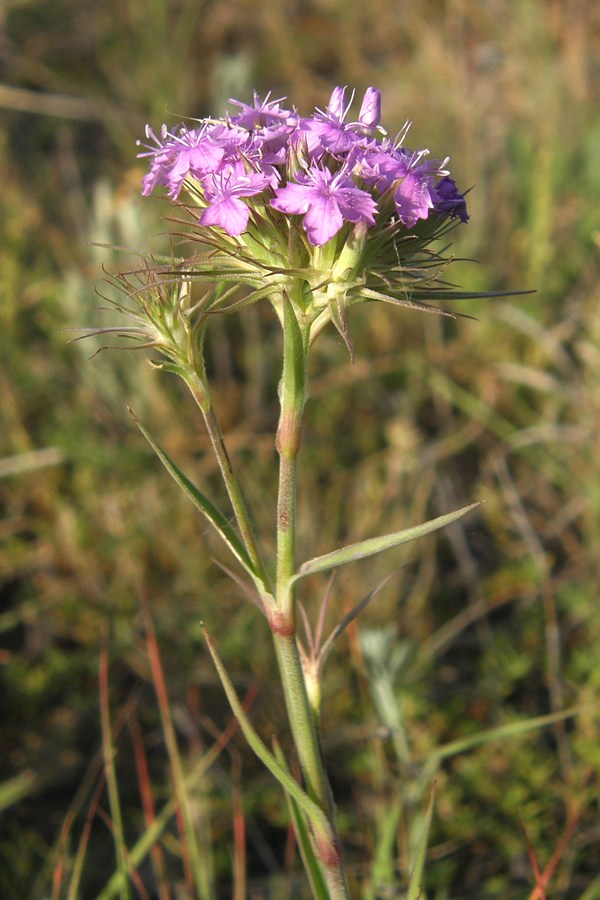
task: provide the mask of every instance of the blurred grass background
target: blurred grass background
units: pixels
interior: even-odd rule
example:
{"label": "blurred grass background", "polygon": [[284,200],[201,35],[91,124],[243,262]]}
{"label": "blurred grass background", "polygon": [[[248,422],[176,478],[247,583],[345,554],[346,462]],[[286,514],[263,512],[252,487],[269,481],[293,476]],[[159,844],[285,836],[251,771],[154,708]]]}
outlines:
{"label": "blurred grass background", "polygon": [[[68,344],[67,327],[113,323],[93,293],[106,267],[123,269],[123,255],[90,246],[97,242],[164,251],[167,203],[139,197],[140,167],[134,144],[146,124],[223,113],[228,96],[249,99],[253,88],[290,97],[305,112],[325,103],[334,84],[381,88],[387,128],[414,121],[407,145],[451,157],[452,174],[469,193],[470,224],[456,233],[455,254],[480,263],[456,263],[453,278],[469,290],[537,289],[535,296],[461,304],[476,320],[443,321],[404,310],[360,307],[351,319],[358,360],[352,366],[335,334],[324,337],[316,354],[302,468],[301,551],[310,556],[350,540],[400,528],[478,498],[487,501],[476,516],[394,558],[387,555],[338,576],[331,605],[339,616],[398,565],[403,567],[340,645],[326,672],[325,738],[356,897],[400,897],[406,852],[435,769],[437,800],[427,872],[427,895],[438,898],[534,897],[533,851],[542,870],[556,858],[548,897],[600,898],[599,541],[600,531],[600,8],[591,0],[372,0],[294,0],[177,2],[166,0],[6,0],[0,12],[0,347],[0,649],[2,713],[0,893],[3,898],[48,897],[60,831],[72,809],[67,855],[74,855],[91,801],[82,789],[101,743],[97,672],[102,640],[110,646],[111,701],[115,718],[126,708],[128,725],[115,740],[127,840],[143,831],[131,722],[143,733],[156,798],[168,797],[168,768],[148,663],[139,598],[147,597],[156,624],[182,755],[191,762],[227,724],[230,715],[199,635],[199,616],[210,626],[241,693],[256,685],[252,715],[262,734],[285,737],[268,636],[254,609],[212,560],[228,558],[154,458],[126,412],[128,403],[186,471],[218,499],[221,489],[194,406],[174,379],[153,372],[139,353],[93,353],[100,343]],[[215,388],[228,438],[268,546],[272,537],[277,329],[267,308],[251,309],[225,325],[215,322],[210,350]],[[215,896],[231,897],[232,799],[242,785],[248,845],[248,897],[291,897],[285,823],[278,792],[236,735],[202,783],[201,817]],[[509,723],[581,705],[579,715],[541,730],[483,743],[432,764],[434,749]],[[109,828],[94,820],[80,897],[97,897],[114,864]],[[175,832],[165,839],[173,881],[182,880]],[[305,599],[312,614],[326,586],[316,581]]]}

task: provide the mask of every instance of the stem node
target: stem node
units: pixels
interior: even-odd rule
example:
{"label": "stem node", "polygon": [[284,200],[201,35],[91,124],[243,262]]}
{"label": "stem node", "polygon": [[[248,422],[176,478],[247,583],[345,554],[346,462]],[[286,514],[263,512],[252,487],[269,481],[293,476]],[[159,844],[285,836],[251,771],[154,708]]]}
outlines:
{"label": "stem node", "polygon": [[269,611],[268,618],[269,626],[273,634],[282,637],[292,637],[295,633],[295,623],[289,615],[278,609],[273,609]]}
{"label": "stem node", "polygon": [[316,837],[317,851],[319,858],[325,867],[329,869],[335,869],[339,867],[341,862],[341,851],[339,841],[336,837],[329,837],[324,835],[320,835]]}

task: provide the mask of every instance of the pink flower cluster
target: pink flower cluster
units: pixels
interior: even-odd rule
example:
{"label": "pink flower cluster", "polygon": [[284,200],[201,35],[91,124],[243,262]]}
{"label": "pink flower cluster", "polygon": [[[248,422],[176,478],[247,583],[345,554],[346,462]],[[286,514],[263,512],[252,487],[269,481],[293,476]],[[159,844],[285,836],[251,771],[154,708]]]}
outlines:
{"label": "pink flower cluster", "polygon": [[240,111],[221,120],[203,120],[195,129],[183,125],[175,132],[163,127],[159,138],[148,126],[145,135],[154,142],[138,155],[150,159],[150,169],[143,181],[143,195],[149,195],[157,185],[167,186],[170,198],[177,199],[187,178],[199,183],[206,206],[198,219],[202,226],[218,226],[231,236],[241,235],[248,227],[254,203],[247,200],[254,197],[285,216],[303,216],[303,227],[312,246],[323,246],[347,224],[365,223],[369,229],[381,221],[383,207],[388,223],[392,218],[410,229],[431,215],[456,217],[465,223],[468,218],[465,200],[442,163],[428,160],[428,151],[411,152],[402,146],[408,126],[393,140],[381,128],[381,93],[373,87],[366,90],[356,122],[348,119],[353,96],[347,101],[345,87],[335,87],[326,109],[306,118],[281,106],[282,100],[261,99],[255,92],[253,104],[231,101]]}

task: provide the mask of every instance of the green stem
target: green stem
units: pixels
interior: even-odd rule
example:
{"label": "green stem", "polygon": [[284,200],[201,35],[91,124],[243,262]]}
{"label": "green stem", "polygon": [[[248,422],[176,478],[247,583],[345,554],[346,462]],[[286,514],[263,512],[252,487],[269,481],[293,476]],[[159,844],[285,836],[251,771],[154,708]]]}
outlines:
{"label": "green stem", "polygon": [[326,814],[333,837],[328,847],[316,846],[331,898],[346,900],[349,896],[340,857],[340,845],[336,830],[334,805],[322,755],[317,722],[310,703],[298,645],[295,634],[295,603],[293,579],[295,572],[297,464],[301,439],[302,419],[306,396],[306,366],[308,331],[299,324],[290,300],[284,300],[284,355],[280,394],[281,411],[277,437],[277,448],[280,460],[277,514],[277,554],[276,599],[278,618],[272,625],[275,646],[289,720],[308,794]]}
{"label": "green stem", "polygon": [[267,588],[269,584],[269,577],[266,570],[239,482],[233,468],[221,428],[206,385],[195,373],[186,376],[186,382],[202,413],[209,436],[227,491],[242,539],[250,557],[256,573]]}
{"label": "green stem", "polygon": [[277,509],[277,556],[276,595],[278,608],[285,617],[293,622],[294,618],[294,589],[290,582],[295,570],[296,516],[296,503],[297,459],[296,455],[291,455],[288,451],[280,452],[279,487]]}
{"label": "green stem", "polygon": [[333,812],[333,802],[326,774],[323,765],[318,732],[314,716],[308,698],[302,666],[295,635],[288,636],[275,634],[274,639],[278,663],[283,677],[283,687],[294,739],[300,758],[308,795],[331,817]]}

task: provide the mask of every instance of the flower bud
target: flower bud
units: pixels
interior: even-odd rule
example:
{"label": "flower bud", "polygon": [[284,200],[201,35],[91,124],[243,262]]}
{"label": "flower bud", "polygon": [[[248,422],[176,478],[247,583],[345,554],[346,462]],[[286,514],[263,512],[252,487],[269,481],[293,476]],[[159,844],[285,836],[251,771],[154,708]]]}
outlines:
{"label": "flower bud", "polygon": [[365,93],[361,107],[358,122],[365,128],[371,131],[377,127],[381,121],[381,92],[373,87],[368,87]]}
{"label": "flower bud", "polygon": [[345,99],[346,87],[336,86],[332,92],[330,99],[327,106],[327,111],[338,120],[343,120],[345,111]]}

